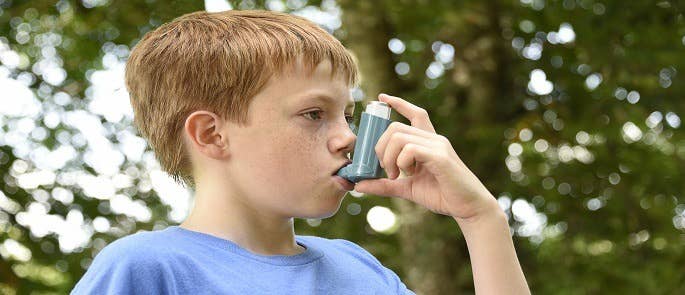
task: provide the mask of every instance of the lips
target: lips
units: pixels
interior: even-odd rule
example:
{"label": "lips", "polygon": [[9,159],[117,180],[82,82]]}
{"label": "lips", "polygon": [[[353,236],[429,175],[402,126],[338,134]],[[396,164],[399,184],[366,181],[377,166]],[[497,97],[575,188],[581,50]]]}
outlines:
{"label": "lips", "polygon": [[338,168],[334,171],[333,171],[332,175],[336,175],[337,174],[339,170],[352,163],[351,159],[350,161],[348,161],[343,164]]}
{"label": "lips", "polygon": [[354,190],[355,184],[339,176],[333,176],[333,178],[340,186],[340,187],[346,191],[350,191]]}

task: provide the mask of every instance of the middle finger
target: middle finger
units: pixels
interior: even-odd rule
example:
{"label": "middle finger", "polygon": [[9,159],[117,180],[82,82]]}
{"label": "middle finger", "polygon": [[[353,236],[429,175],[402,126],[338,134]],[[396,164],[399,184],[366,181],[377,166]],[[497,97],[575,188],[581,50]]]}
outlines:
{"label": "middle finger", "polygon": [[386,171],[388,178],[394,179],[397,176],[399,176],[399,168],[397,165],[397,158],[405,145],[409,143],[412,143],[420,145],[426,145],[426,139],[418,135],[400,132],[395,132],[392,136],[388,142],[387,147],[382,155],[382,162]]}
{"label": "middle finger", "polygon": [[409,126],[403,123],[397,122],[392,122],[386,130],[381,136],[378,141],[375,147],[375,151],[379,159],[382,159],[385,152],[386,147],[389,140],[395,133],[400,132],[414,135],[422,138],[425,140],[430,140],[435,134],[422,130],[412,126]]}

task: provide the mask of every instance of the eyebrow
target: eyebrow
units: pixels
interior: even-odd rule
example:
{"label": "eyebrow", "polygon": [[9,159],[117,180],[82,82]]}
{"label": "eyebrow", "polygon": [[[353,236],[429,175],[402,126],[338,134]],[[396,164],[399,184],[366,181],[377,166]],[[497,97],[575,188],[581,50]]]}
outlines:
{"label": "eyebrow", "polygon": [[[337,100],[325,94],[315,93],[305,97],[304,100],[317,100],[322,101],[329,104],[334,104],[338,101]],[[349,100],[346,106],[346,109],[351,109],[355,107],[355,101],[351,100]]]}

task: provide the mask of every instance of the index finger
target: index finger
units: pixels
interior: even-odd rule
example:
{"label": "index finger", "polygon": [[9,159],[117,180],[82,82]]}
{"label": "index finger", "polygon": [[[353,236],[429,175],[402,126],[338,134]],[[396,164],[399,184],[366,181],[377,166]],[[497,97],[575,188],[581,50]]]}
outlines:
{"label": "index finger", "polygon": [[390,105],[392,109],[396,110],[400,114],[410,120],[411,125],[419,129],[433,133],[435,133],[435,130],[431,122],[426,110],[415,105],[401,98],[381,93],[378,97],[380,101],[384,102]]}

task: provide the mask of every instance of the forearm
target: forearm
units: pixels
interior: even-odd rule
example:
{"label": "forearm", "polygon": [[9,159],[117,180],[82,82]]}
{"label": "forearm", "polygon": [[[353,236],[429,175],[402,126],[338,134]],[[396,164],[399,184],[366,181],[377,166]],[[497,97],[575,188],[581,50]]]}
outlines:
{"label": "forearm", "polygon": [[504,212],[498,208],[490,210],[487,213],[470,220],[455,218],[465,236],[470,256],[476,294],[530,294],[527,284],[516,254],[506,218]]}

